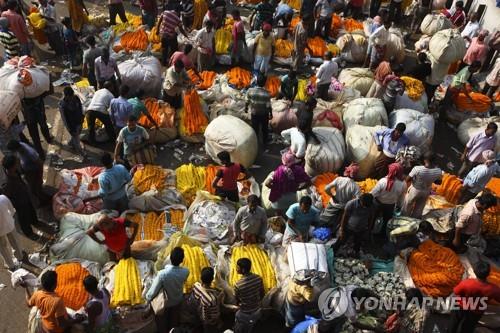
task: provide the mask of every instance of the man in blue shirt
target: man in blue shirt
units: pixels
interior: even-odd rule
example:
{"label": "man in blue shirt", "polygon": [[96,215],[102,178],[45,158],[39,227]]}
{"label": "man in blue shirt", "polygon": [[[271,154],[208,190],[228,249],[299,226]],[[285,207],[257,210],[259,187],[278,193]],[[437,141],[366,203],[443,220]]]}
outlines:
{"label": "man in blue shirt", "polygon": [[122,85],[120,88],[120,96],[117,98],[113,98],[110,103],[110,115],[112,123],[117,134],[120,130],[127,125],[127,121],[129,117],[133,111],[133,105],[128,101],[127,96],[129,93],[129,87],[126,85]]}
{"label": "man in blue shirt", "polygon": [[475,167],[468,173],[463,182],[463,187],[459,203],[464,204],[470,200],[474,198],[482,191],[483,191],[487,184],[491,179],[496,174],[498,170],[498,166],[495,153],[491,150],[487,150],[482,153],[484,163],[479,165]]}
{"label": "man in blue shirt", "polygon": [[284,246],[293,241],[298,242],[307,242],[309,237],[309,229],[311,225],[316,225],[319,221],[319,210],[315,207],[312,206],[312,201],[310,197],[305,196],[300,199],[299,203],[292,204],[287,210],[286,215],[288,219],[283,239],[283,244]]}
{"label": "man in blue shirt", "polygon": [[374,139],[379,151],[381,152],[375,163],[375,167],[377,178],[381,178],[387,175],[388,169],[388,165],[395,162],[396,155],[399,150],[409,145],[409,139],[404,133],[406,126],[404,123],[398,123],[394,129],[390,129],[386,128],[376,131],[374,135]]}
{"label": "man in blue shirt", "polygon": [[167,295],[167,300],[165,306],[165,312],[163,316],[158,316],[157,320],[158,330],[160,332],[165,332],[178,324],[179,309],[183,300],[183,286],[189,274],[189,269],[180,266],[184,259],[184,250],[180,247],[175,247],[170,254],[170,258],[171,264],[167,264],[164,269],[159,271],[152,284],[145,296],[146,302],[151,302],[160,292],[165,291]]}
{"label": "man in blue shirt", "polygon": [[104,172],[99,175],[98,181],[100,189],[99,190],[99,197],[103,199],[103,209],[116,210],[120,213],[128,209],[128,199],[125,186],[132,178],[130,174],[124,166],[120,164],[113,165],[113,159],[109,153],[105,153],[101,158],[101,162],[106,169]]}

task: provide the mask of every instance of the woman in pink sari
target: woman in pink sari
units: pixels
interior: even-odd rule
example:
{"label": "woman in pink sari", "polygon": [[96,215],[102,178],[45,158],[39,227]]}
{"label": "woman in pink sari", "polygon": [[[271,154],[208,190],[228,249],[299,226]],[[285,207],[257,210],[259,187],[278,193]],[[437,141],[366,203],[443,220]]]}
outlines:
{"label": "woman in pink sari", "polygon": [[244,24],[241,19],[239,10],[234,9],[231,14],[235,22],[234,23],[232,29],[232,37],[231,56],[232,66],[239,65],[244,56],[247,54],[247,47],[245,39],[245,33]]}
{"label": "woman in pink sari", "polygon": [[271,189],[269,199],[271,203],[271,207],[275,210],[277,216],[281,216],[284,210],[285,210],[292,204],[297,202],[296,191],[307,187],[311,185],[311,178],[306,174],[302,165],[296,164],[296,157],[289,151],[282,156],[282,164],[273,172],[271,177],[266,181],[265,185]]}

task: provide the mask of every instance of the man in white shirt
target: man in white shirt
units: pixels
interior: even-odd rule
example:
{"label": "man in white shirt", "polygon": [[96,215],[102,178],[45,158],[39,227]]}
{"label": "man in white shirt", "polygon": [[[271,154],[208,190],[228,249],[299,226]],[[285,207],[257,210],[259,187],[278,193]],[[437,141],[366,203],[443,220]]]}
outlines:
{"label": "man in white shirt", "polygon": [[325,100],[329,100],[328,92],[331,82],[331,78],[337,76],[338,72],[338,64],[333,60],[333,56],[332,52],[328,51],[324,55],[324,62],[320,66],[316,74],[317,82],[317,97]]}
{"label": "man in white shirt", "polygon": [[475,12],[470,15],[470,18],[468,22],[461,33],[461,36],[464,38],[467,49],[468,48],[471,42],[473,37],[477,34],[480,29],[480,24],[478,20],[479,19],[478,14]]}
{"label": "man in white shirt", "polygon": [[197,61],[198,73],[209,69],[213,63],[213,59],[215,54],[214,49],[215,42],[214,41],[214,36],[213,21],[205,21],[205,27],[200,30],[196,35],[195,40],[195,44],[198,50]]}
{"label": "man in white shirt", "polygon": [[20,262],[26,259],[26,255],[20,248],[15,227],[14,215],[16,211],[11,202],[5,195],[0,195],[0,255],[3,257],[6,267],[12,272],[17,269],[12,257],[12,250],[13,248],[15,258]]}
{"label": "man in white shirt", "polygon": [[101,89],[95,92],[90,104],[87,109],[86,114],[87,121],[89,132],[88,142],[95,143],[95,123],[96,119],[99,119],[105,127],[105,130],[110,140],[115,141],[115,134],[112,122],[110,116],[109,112],[109,108],[111,101],[114,97],[112,93],[113,85],[110,81],[104,83],[104,87]]}
{"label": "man in white shirt", "polygon": [[390,35],[389,30],[392,23],[388,20],[383,21],[383,25],[376,29],[369,37],[369,46],[371,46],[371,54],[367,54],[367,58],[365,62],[365,66],[369,61],[369,68],[375,70],[378,65],[382,60],[385,56],[386,46]]}

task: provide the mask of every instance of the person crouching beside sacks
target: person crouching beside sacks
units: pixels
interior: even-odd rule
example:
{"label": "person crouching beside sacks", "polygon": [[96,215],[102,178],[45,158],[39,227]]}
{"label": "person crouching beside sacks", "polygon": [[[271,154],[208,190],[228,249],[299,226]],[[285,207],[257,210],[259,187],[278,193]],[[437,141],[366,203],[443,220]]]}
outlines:
{"label": "person crouching beside sacks", "polygon": [[387,173],[389,164],[394,163],[397,152],[401,149],[409,145],[409,139],[404,133],[406,129],[406,125],[403,123],[398,123],[394,129],[382,129],[375,132],[374,139],[378,147],[378,150],[382,153],[376,158],[375,167],[377,178],[383,178]]}
{"label": "person crouching beside sacks", "polygon": [[265,240],[265,236],[267,229],[267,217],[265,209],[259,206],[259,198],[255,195],[248,195],[247,201],[247,205],[240,208],[237,213],[233,222],[233,237],[232,242],[239,240],[242,240],[244,244],[248,244],[263,243]]}
{"label": "person crouching beside sacks", "polygon": [[180,60],[175,61],[173,65],[166,70],[165,77],[163,87],[163,100],[167,102],[171,106],[176,109],[180,108],[182,105],[182,91],[192,86],[191,81],[185,69],[184,63]]}
{"label": "person crouching beside sacks", "polygon": [[[130,247],[135,238],[138,231],[138,224],[134,222],[127,220],[124,218],[112,218],[106,215],[102,215],[95,225],[88,229],[87,234],[88,236],[98,243],[107,246],[111,261],[118,261],[123,258],[129,258],[131,250]],[[98,239],[96,235],[97,231],[104,235],[104,240]],[[126,228],[130,228],[134,231],[129,239]]]}
{"label": "person crouching beside sacks", "polygon": [[128,118],[127,125],[121,129],[118,135],[117,142],[115,149],[114,156],[115,162],[121,160],[120,156],[123,147],[123,158],[126,166],[132,167],[138,164],[154,164],[157,155],[155,147],[149,144],[149,135],[144,127],[137,125],[137,118],[133,115]]}

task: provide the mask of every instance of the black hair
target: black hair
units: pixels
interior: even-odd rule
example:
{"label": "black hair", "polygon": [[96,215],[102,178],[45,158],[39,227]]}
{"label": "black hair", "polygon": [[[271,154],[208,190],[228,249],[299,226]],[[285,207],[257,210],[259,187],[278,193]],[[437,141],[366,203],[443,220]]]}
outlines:
{"label": "black hair", "polygon": [[264,87],[266,83],[267,79],[267,78],[264,74],[260,73],[259,73],[257,77],[257,85],[260,87]]}
{"label": "black hair", "polygon": [[258,196],[254,194],[250,194],[247,198],[247,202],[248,204],[253,203],[257,204],[258,205],[260,204],[260,200]]}
{"label": "black hair", "polygon": [[109,58],[110,54],[110,52],[108,47],[102,47],[101,52],[102,52],[102,56],[107,57]]}
{"label": "black hair", "polygon": [[10,10],[15,10],[17,7],[17,1],[13,0],[9,0],[6,5],[6,8]]}
{"label": "black hair", "polygon": [[177,266],[178,266],[183,262],[184,258],[184,250],[180,247],[175,247],[172,251],[170,255],[170,258],[172,265]]}
{"label": "black hair", "polygon": [[65,96],[69,97],[74,95],[74,91],[71,86],[66,86],[65,88],[64,86],[63,92],[64,96]]}
{"label": "black hair", "polygon": [[96,41],[94,36],[91,35],[91,36],[86,37],[85,41],[88,45],[92,46],[92,47],[96,45]]}
{"label": "black hair", "polygon": [[359,197],[364,207],[371,207],[373,203],[373,195],[370,193],[364,193]]}
{"label": "black hair", "polygon": [[457,1],[455,5],[457,8],[462,8],[463,10],[464,5],[463,1]]}
{"label": "black hair", "polygon": [[417,58],[420,63],[423,63],[427,62],[428,58],[425,52],[420,52],[419,54],[418,52]]}
{"label": "black hair", "polygon": [[143,89],[139,89],[136,93],[136,97],[140,99],[142,99],[144,97],[145,93]]}
{"label": "black hair", "polygon": [[112,156],[108,153],[106,151],[101,157],[101,162],[105,167],[109,167],[113,165],[113,160]]}
{"label": "black hair", "polygon": [[398,123],[395,128],[397,130],[401,133],[404,133],[406,129],[406,125],[403,123]]}
{"label": "black hair", "polygon": [[240,17],[240,11],[238,9],[234,9],[231,11],[231,15],[234,16],[236,16]]}
{"label": "black hair", "polygon": [[496,131],[498,130],[498,126],[495,122],[492,122],[488,123],[488,124],[486,128],[489,129],[494,129]]}
{"label": "black hair", "polygon": [[9,154],[4,157],[2,161],[2,165],[5,170],[8,170],[15,166],[15,163],[16,165],[18,159],[15,155]]}
{"label": "black hair", "polygon": [[131,115],[128,117],[128,121],[132,121],[137,122],[138,120],[137,116],[133,115]]}
{"label": "black hair", "polygon": [[333,53],[330,51],[326,51],[324,55],[328,60],[331,60],[333,57]]}
{"label": "black hair", "polygon": [[288,74],[289,77],[296,77],[296,73],[297,74],[295,70],[290,70]]}
{"label": "black hair", "polygon": [[225,151],[224,151],[217,153],[217,158],[224,164],[229,163],[231,162],[231,158],[229,152]]}
{"label": "black hair", "polygon": [[174,64],[175,67],[177,68],[181,68],[181,69],[185,68],[184,62],[182,60],[178,59],[177,59]]}
{"label": "black hair", "polygon": [[16,140],[10,140],[7,144],[7,149],[11,150],[12,151],[17,151],[21,146],[20,142]]}
{"label": "black hair", "polygon": [[489,276],[491,268],[489,263],[484,261],[480,261],[476,263],[473,268],[475,274],[478,279],[483,280],[487,280],[485,279]]}
{"label": "black hair", "polygon": [[474,60],[470,65],[469,67],[476,68],[480,68],[481,66],[481,62],[477,60]]}
{"label": "black hair", "polygon": [[185,44],[184,47],[184,51],[182,51],[186,54],[188,54],[192,51],[193,47],[191,44]]}
{"label": "black hair", "polygon": [[431,151],[427,151],[429,152],[426,152],[423,156],[424,161],[427,161],[431,163],[434,163],[435,159],[435,154]]}
{"label": "black hair", "polygon": [[356,288],[352,291],[351,296],[352,299],[357,299],[359,300],[365,298],[372,297],[376,296],[372,290],[365,288]]}
{"label": "black hair", "polygon": [[478,202],[484,207],[486,208],[486,209],[497,205],[497,200],[496,196],[490,193],[484,193],[478,198]]}
{"label": "black hair", "polygon": [[211,267],[204,267],[201,271],[201,280],[204,284],[209,285],[211,284],[214,278],[214,269]]}
{"label": "black hair", "polygon": [[317,104],[317,100],[311,97],[306,101],[307,110],[300,109],[297,113],[297,127],[304,135],[307,143],[309,143],[309,139],[313,139],[315,143],[320,143],[318,138],[312,130],[313,115],[313,111]]}
{"label": "black hair", "polygon": [[40,279],[41,280],[41,284],[44,290],[49,292],[53,292],[56,289],[57,285],[57,275],[56,271],[52,270],[49,270],[42,274],[42,275]]}
{"label": "black hair", "polygon": [[239,258],[237,262],[237,266],[240,268],[243,273],[249,273],[251,270],[252,263],[250,259],[246,258]]}
{"label": "black hair", "polygon": [[64,17],[61,21],[61,22],[64,26],[69,27],[71,26],[71,21],[70,17]]}
{"label": "black hair", "polygon": [[206,21],[205,25],[206,27],[210,27],[213,28],[214,26],[213,22],[209,20],[207,21]]}
{"label": "black hair", "polygon": [[93,275],[89,275],[84,278],[83,283],[85,290],[90,293],[94,293],[98,291],[98,281]]}
{"label": "black hair", "polygon": [[119,95],[124,97],[127,96],[130,90],[129,86],[124,84],[123,83],[120,87],[119,93],[121,94]]}
{"label": "black hair", "polygon": [[110,91],[112,91],[114,88],[114,86],[112,82],[110,81],[105,81],[103,85],[103,88],[105,88],[109,90]]}
{"label": "black hair", "polygon": [[299,203],[300,205],[304,204],[310,206],[312,205],[312,199],[308,196],[304,196],[300,198]]}

